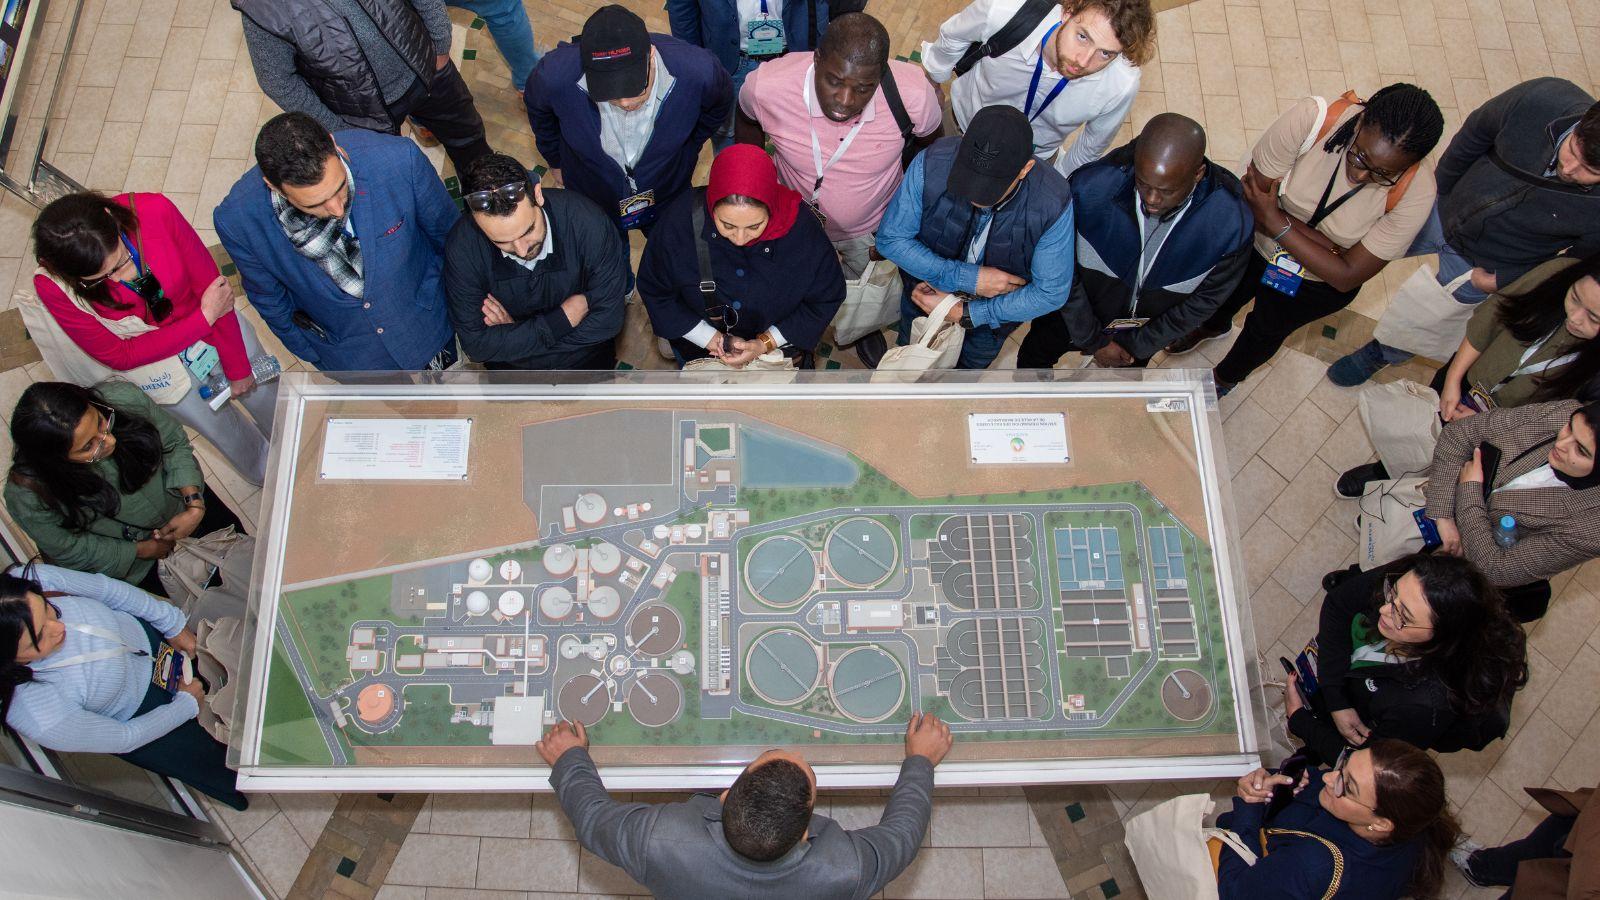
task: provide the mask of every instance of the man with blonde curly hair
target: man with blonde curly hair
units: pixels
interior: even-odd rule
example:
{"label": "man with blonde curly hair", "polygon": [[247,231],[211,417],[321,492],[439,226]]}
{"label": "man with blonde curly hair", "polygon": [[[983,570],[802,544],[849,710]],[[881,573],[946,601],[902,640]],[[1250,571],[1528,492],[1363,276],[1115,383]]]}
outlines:
{"label": "man with blonde curly hair", "polygon": [[[1060,0],[1055,5],[1035,0],[976,0],[942,24],[937,40],[922,44],[922,63],[934,83],[943,84],[956,77],[950,100],[955,122],[963,132],[977,110],[997,103],[1022,109],[1032,123],[1036,158],[1048,162],[1053,158],[1063,176],[1100,157],[1108,149],[1131,108],[1140,83],[1140,64],[1148,60],[1155,47],[1155,19],[1148,0]],[[1082,131],[1069,150],[1061,151],[1063,141],[1081,126]]]}

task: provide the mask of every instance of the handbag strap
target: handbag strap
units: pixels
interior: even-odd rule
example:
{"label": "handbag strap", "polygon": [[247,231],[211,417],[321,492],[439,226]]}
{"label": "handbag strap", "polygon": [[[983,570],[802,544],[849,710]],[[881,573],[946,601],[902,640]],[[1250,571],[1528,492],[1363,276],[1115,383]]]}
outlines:
{"label": "handbag strap", "polygon": [[709,319],[709,310],[716,305],[715,297],[717,286],[710,257],[708,244],[703,233],[706,217],[705,208],[706,188],[697,188],[694,192],[691,215],[693,236],[696,246],[698,287],[702,303],[702,317]]}
{"label": "handbag strap", "polygon": [[933,340],[937,334],[947,324],[946,320],[949,312],[958,303],[962,301],[953,294],[948,294],[927,314],[928,326],[916,344],[924,348],[930,348]]}
{"label": "handbag strap", "polygon": [[1517,167],[1503,158],[1496,147],[1491,147],[1488,152],[1489,159],[1506,174],[1536,188],[1570,194],[1589,196],[1592,188],[1572,184],[1544,177]]}
{"label": "handbag strap", "polygon": [[1345,864],[1342,852],[1333,842],[1322,836],[1302,830],[1268,827],[1262,836],[1263,856],[1266,856],[1267,835],[1289,835],[1313,839],[1324,845],[1332,856],[1334,868],[1331,882],[1321,900],[1332,900],[1340,888]]}

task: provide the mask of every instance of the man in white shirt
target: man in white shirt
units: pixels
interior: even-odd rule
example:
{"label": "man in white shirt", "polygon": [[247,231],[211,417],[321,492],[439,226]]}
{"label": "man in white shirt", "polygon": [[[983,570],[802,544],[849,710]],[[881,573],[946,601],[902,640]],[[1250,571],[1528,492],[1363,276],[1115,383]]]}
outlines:
{"label": "man in white shirt", "polygon": [[[955,69],[968,50],[991,41],[1025,8],[1025,0],[976,0],[942,24],[937,40],[922,44],[922,62],[932,81],[942,84],[957,76],[950,100],[956,123],[963,132],[977,110],[999,103],[1021,109],[1032,123],[1036,158],[1048,162],[1054,157],[1063,176],[1100,157],[1107,150],[1130,111],[1140,83],[1139,65],[1148,59],[1155,45],[1155,22],[1148,0],[1061,0],[1058,9],[1047,12],[1019,42],[1008,48],[990,46],[965,75]],[[1082,131],[1069,149],[1061,153],[1063,141],[1082,125]]]}

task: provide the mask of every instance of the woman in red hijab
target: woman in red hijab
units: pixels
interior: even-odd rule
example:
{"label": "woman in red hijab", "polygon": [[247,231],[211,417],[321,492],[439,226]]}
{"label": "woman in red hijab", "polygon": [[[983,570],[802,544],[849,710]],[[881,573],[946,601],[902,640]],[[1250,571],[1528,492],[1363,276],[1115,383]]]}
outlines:
{"label": "woman in red hijab", "polygon": [[[657,335],[669,340],[680,362],[711,356],[739,369],[764,353],[779,350],[809,367],[814,349],[845,296],[845,283],[836,255],[817,217],[796,192],[779,184],[773,160],[760,148],[738,143],[715,156],[707,188],[685,192],[664,208],[647,243],[638,272],[638,289]],[[696,229],[710,264],[702,274]]]}

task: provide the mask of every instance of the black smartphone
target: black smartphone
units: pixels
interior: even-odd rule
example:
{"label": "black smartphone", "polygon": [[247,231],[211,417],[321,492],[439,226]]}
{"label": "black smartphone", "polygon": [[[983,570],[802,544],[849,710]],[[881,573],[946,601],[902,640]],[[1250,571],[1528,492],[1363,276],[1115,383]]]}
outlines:
{"label": "black smartphone", "polygon": [[1287,784],[1275,784],[1272,789],[1272,795],[1268,802],[1265,819],[1269,822],[1280,811],[1292,803],[1298,787],[1298,783],[1311,762],[1304,748],[1289,756],[1281,763],[1276,773],[1291,779]]}
{"label": "black smartphone", "polygon": [[1486,502],[1491,492],[1502,458],[1502,451],[1496,446],[1486,441],[1482,441],[1478,448],[1481,458],[1481,464],[1483,475],[1482,489]]}
{"label": "black smartphone", "polygon": [[1295,665],[1286,658],[1281,656],[1277,659],[1289,677],[1303,704],[1309,706],[1309,700],[1301,686],[1298,680],[1299,673]]}

